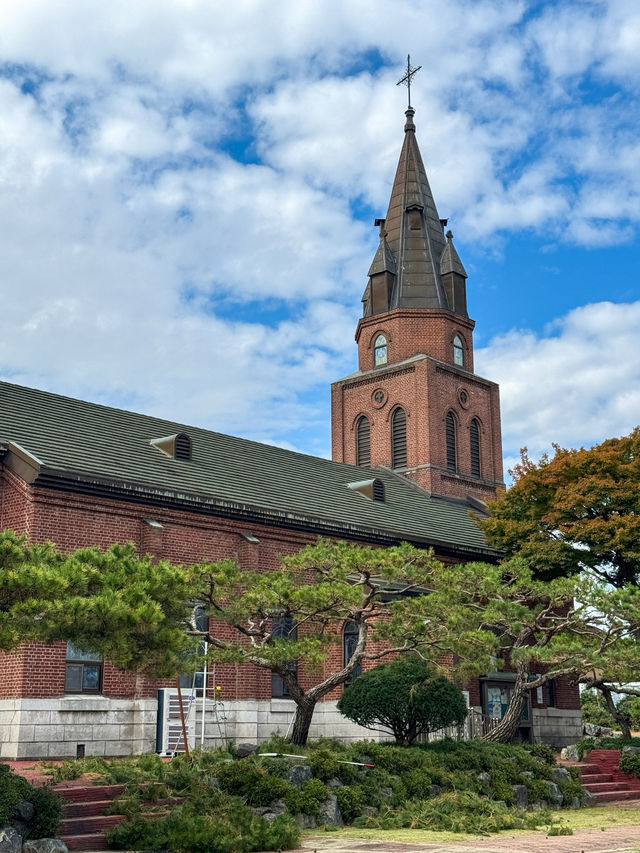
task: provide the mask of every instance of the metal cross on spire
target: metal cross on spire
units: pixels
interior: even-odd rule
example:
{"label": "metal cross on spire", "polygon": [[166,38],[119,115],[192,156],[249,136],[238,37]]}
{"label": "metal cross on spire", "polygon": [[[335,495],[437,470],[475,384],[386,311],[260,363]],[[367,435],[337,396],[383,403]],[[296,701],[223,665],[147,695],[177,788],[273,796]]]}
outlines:
{"label": "metal cross on spire", "polygon": [[410,54],[407,57],[407,69],[406,73],[402,78],[396,85],[405,84],[408,89],[408,107],[411,108],[410,94],[411,80],[414,75],[420,70],[422,66],[419,66],[413,69],[410,64]]}

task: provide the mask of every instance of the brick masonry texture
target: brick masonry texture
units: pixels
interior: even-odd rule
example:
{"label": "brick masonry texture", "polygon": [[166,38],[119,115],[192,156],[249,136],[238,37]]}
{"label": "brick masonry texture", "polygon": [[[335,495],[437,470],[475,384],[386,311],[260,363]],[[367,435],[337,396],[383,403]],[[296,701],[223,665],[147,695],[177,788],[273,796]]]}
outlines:
{"label": "brick masonry texture", "polygon": [[[407,415],[407,467],[398,470],[427,491],[448,497],[490,499],[503,484],[499,390],[496,384],[473,374],[472,321],[447,311],[395,309],[360,321],[356,337],[358,343],[360,372],[337,382],[332,385],[332,440],[334,460],[356,464],[356,421],[364,414],[370,421],[371,466],[384,465],[391,468],[391,417],[395,408],[402,407]],[[456,426],[456,472],[447,469],[445,421],[448,411],[453,413]],[[480,425],[480,477],[471,475],[470,424],[474,418]],[[380,333],[388,340],[388,362],[375,369],[373,361],[373,342]],[[457,334],[465,344],[465,368],[453,365],[453,340]]]}

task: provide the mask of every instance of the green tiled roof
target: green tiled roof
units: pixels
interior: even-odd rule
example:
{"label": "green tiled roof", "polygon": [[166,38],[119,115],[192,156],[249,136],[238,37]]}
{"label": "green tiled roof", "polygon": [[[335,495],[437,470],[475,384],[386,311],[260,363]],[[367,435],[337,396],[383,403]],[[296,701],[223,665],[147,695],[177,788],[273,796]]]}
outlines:
{"label": "green tiled roof", "polygon": [[[208,510],[279,523],[381,541],[403,539],[477,553],[489,551],[464,502],[433,497],[387,469],[365,469],[165,420],[0,382],[0,442],[16,444],[41,463],[35,484],[56,485],[71,483],[84,490],[109,489],[143,501],[195,506]],[[192,459],[183,461],[167,457],[150,441],[178,433],[186,433],[192,441]],[[386,502],[370,501],[347,485],[371,477],[384,481]]]}

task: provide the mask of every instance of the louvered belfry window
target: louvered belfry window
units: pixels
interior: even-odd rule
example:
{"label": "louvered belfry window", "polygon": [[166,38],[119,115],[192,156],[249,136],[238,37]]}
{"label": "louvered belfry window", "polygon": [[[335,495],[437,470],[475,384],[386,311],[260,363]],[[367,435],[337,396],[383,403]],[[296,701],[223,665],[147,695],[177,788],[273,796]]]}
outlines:
{"label": "louvered belfry window", "polygon": [[406,412],[401,408],[396,408],[392,414],[391,423],[392,468],[399,468],[406,467],[407,463],[406,419]]}
{"label": "louvered belfry window", "polygon": [[368,418],[363,415],[358,420],[356,426],[356,464],[362,466],[366,467],[370,465],[371,458],[370,453],[370,424]]}
{"label": "louvered belfry window", "polygon": [[446,416],[446,457],[447,469],[454,472],[457,470],[456,459],[456,425],[454,416],[452,412],[448,412]]}
{"label": "louvered belfry window", "polygon": [[481,477],[480,452],[480,428],[478,420],[474,418],[471,422],[470,427],[470,446],[471,474],[474,476]]}

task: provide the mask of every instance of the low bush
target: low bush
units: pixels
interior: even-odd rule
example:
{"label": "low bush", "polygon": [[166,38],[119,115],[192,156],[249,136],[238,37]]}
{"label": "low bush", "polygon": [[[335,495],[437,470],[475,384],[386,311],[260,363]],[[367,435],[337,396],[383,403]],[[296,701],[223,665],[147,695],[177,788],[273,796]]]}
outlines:
{"label": "low bush", "polygon": [[49,787],[37,788],[32,787],[25,779],[12,773],[7,765],[0,764],[0,827],[13,824],[16,807],[20,800],[25,800],[33,804],[35,811],[34,817],[28,822],[24,836],[33,839],[48,837],[54,837],[57,833],[61,815],[61,797]]}
{"label": "low bush", "polygon": [[363,791],[359,786],[343,786],[335,791],[339,808],[344,822],[348,824],[352,823],[354,819],[361,815],[364,806],[368,804]]}
{"label": "low bush", "polygon": [[382,829],[391,829],[404,828],[473,833],[486,835],[504,829],[522,829],[533,828],[550,822],[550,816],[546,811],[528,812],[512,810],[503,804],[482,797],[472,792],[451,792],[431,800],[412,800],[399,810],[383,809],[378,816],[357,819],[353,824],[359,827],[370,827]]}
{"label": "low bush", "polygon": [[626,774],[640,778],[640,753],[622,753],[619,762],[619,769]]}

